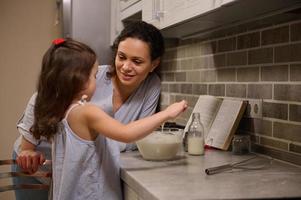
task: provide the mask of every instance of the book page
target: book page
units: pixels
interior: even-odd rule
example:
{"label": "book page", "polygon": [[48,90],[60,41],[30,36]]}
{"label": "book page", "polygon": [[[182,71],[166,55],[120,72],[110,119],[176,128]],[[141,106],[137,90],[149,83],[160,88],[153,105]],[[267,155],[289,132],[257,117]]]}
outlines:
{"label": "book page", "polygon": [[192,112],[184,130],[184,132],[188,131],[188,128],[191,122],[192,118],[192,113],[197,112],[201,113],[200,114],[200,120],[204,127],[205,137],[206,139],[207,134],[219,108],[222,101],[222,99],[219,99],[213,96],[207,95],[200,95],[198,100]]}
{"label": "book page", "polygon": [[205,141],[206,144],[220,149],[227,150],[228,147],[232,137],[236,129],[246,107],[243,101],[235,100],[224,99],[216,116],[209,131],[208,136]]}

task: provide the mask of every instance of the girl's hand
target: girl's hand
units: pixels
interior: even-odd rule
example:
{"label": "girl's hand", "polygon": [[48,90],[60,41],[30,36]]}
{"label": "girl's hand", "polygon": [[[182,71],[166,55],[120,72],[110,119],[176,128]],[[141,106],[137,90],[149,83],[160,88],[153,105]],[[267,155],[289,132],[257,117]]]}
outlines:
{"label": "girl's hand", "polygon": [[43,154],[40,152],[39,152],[32,150],[23,150],[18,156],[16,160],[17,164],[26,172],[30,174],[34,173],[39,169],[37,168],[45,162],[45,158]]}
{"label": "girl's hand", "polygon": [[165,109],[166,113],[167,112],[170,119],[174,119],[175,118],[179,115],[186,110],[187,106],[188,106],[186,101],[184,100],[181,101],[176,103],[174,103],[172,104]]}

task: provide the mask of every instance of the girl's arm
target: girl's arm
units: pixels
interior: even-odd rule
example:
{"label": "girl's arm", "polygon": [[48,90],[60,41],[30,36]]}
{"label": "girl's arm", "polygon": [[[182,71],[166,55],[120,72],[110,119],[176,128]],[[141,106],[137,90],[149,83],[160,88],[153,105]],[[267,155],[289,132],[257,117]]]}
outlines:
{"label": "girl's arm", "polygon": [[25,171],[31,174],[31,173],[35,173],[38,169],[38,166],[43,164],[45,160],[44,156],[42,153],[35,150],[36,145],[33,144],[28,141],[23,137],[22,138],[21,147],[21,151],[18,156],[16,160],[17,164]]}
{"label": "girl's arm", "polygon": [[114,119],[109,116],[104,112],[97,107],[91,104],[87,105],[85,110],[83,114],[86,122],[86,124],[89,129],[115,140],[128,143],[133,142],[144,137],[149,134],[158,127],[164,122],[168,120],[176,118],[180,114],[187,108],[187,102],[183,100],[183,101],[173,104],[168,107],[164,110],[146,118],[132,122],[126,125],[123,124]]}

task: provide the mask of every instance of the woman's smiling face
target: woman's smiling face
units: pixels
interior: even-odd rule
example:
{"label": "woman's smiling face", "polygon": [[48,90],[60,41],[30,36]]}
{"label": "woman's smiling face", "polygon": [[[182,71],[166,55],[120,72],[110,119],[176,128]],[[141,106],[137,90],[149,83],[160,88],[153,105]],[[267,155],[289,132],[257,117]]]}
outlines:
{"label": "woman's smiling face", "polygon": [[149,45],[145,42],[141,40],[134,38],[127,38],[119,43],[116,56],[115,58],[116,74],[118,78],[118,82],[125,86],[132,88],[136,88],[147,76],[147,75],[157,67],[159,63],[159,59],[151,61],[150,49]]}

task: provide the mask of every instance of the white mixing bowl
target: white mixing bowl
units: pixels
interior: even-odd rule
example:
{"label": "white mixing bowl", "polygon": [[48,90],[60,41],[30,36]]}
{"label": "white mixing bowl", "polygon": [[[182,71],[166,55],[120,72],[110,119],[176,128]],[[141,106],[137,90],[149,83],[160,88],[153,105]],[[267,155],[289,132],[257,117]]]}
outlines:
{"label": "white mixing bowl", "polygon": [[183,137],[183,129],[171,128],[166,129],[166,128],[162,130],[164,131],[159,130],[154,132],[142,139],[136,142],[139,151],[142,156],[145,160],[170,160],[176,157],[177,153],[179,150],[181,146]]}

